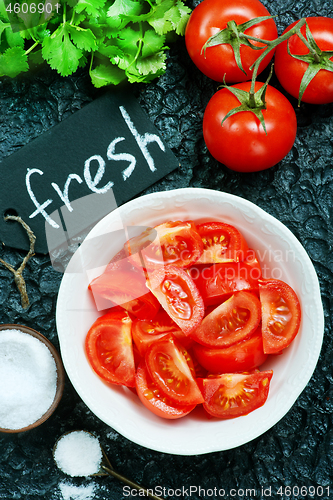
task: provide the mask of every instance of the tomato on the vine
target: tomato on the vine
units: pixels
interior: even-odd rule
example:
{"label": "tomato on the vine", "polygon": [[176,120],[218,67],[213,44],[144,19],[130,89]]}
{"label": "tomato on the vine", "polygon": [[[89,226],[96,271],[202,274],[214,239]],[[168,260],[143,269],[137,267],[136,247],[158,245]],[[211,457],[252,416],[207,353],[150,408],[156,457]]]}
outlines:
{"label": "tomato on the vine", "polygon": [[[305,24],[300,30],[302,35],[311,43],[313,52],[312,55],[309,49],[304,43],[299,36],[295,35],[291,36],[288,40],[281,43],[277,46],[275,56],[275,72],[281,84],[288,93],[302,101],[314,104],[323,104],[333,102],[333,19],[326,17],[310,17],[306,19],[308,27],[308,31]],[[295,26],[296,22],[287,27],[284,33],[288,32]],[[304,76],[304,85],[300,86]]]}
{"label": "tomato on the vine", "polygon": [[[265,96],[266,108],[261,108],[262,114],[266,128],[267,135],[262,124],[257,116],[251,110],[241,111],[227,117],[222,125],[223,120],[230,111],[240,106],[240,101],[228,88],[224,88],[215,93],[209,102],[204,113],[203,126],[204,139],[208,149],[214,158],[232,170],[243,172],[251,172],[263,170],[271,167],[283,159],[291,149],[296,137],[297,123],[294,109],[286,97],[274,87],[268,85]],[[251,88],[251,82],[244,82],[233,86],[229,89],[238,89],[248,92]],[[264,84],[256,81],[255,88],[256,93]]]}
{"label": "tomato on the vine", "polygon": [[[244,81],[251,79],[253,71],[249,69],[263,51],[266,46],[259,42],[251,40],[251,44],[246,44],[244,39],[240,38],[240,47],[238,40],[237,31],[243,32],[240,26],[256,18],[270,16],[269,12],[259,0],[222,0],[204,0],[194,9],[187,24],[185,34],[185,43],[190,57],[198,68],[207,76],[212,79],[220,82],[233,83]],[[244,34],[266,40],[274,40],[277,36],[277,30],[274,20],[270,18],[256,23],[248,28],[245,24]],[[209,39],[226,28],[223,37],[225,42],[203,48]],[[263,60],[259,67],[259,73],[265,68],[273,57],[273,49]],[[244,71],[241,70],[236,61],[237,51]],[[230,29],[229,22],[233,23],[234,28]],[[251,45],[264,49],[252,49]],[[234,51],[232,45],[238,43]]]}

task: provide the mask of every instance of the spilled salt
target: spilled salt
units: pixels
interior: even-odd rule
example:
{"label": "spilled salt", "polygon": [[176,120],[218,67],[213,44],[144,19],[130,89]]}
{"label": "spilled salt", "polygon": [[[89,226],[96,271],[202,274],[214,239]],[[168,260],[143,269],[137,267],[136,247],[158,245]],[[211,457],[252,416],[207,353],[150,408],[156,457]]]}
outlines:
{"label": "spilled salt", "polygon": [[0,427],[5,429],[16,430],[29,426],[42,417],[52,404],[56,393],[57,373],[55,361],[48,347],[38,339],[20,330],[12,329],[0,330]]}
{"label": "spilled salt", "polygon": [[62,436],[57,443],[54,452],[54,458],[57,465],[63,472],[73,477],[82,476],[87,476],[98,473],[102,459],[102,451],[98,439],[91,434],[85,431],[73,431]]}
{"label": "spilled salt", "polygon": [[83,485],[79,486],[73,485],[67,482],[63,482],[59,484],[59,488],[61,492],[62,496],[64,500],[92,500],[95,495],[95,484]]}

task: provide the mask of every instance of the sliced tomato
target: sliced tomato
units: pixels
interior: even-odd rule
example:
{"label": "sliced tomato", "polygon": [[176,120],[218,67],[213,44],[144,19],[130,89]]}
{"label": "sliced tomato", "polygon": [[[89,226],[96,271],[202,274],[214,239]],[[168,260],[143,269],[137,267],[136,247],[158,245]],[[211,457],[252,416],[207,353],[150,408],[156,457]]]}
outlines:
{"label": "sliced tomato", "polygon": [[167,335],[172,334],[186,347],[191,345],[192,342],[190,338],[185,336],[185,335],[179,327],[168,315],[164,309],[160,309],[153,320],[147,321],[134,320],[132,327],[132,331],[133,339],[141,355],[144,356],[147,349],[152,343],[159,340]]}
{"label": "sliced tomato", "polygon": [[90,364],[94,371],[105,381],[116,384],[120,384],[131,387],[135,386],[135,366],[132,346],[131,327],[131,320],[128,314],[125,310],[118,308],[114,308],[109,312],[96,320],[89,330],[86,337],[85,346],[87,357]]}
{"label": "sliced tomato", "polygon": [[260,298],[262,306],[262,324],[263,344],[264,352],[271,354],[277,353],[289,346],[299,331],[301,319],[301,307],[296,292],[287,284],[281,280],[269,279],[259,281],[259,286]]}
{"label": "sliced tomato", "polygon": [[207,378],[202,380],[202,390],[205,401],[203,405],[206,411],[213,416],[222,419],[228,419],[246,415],[263,405],[267,399],[273,371],[269,371],[246,373],[242,374],[238,373],[232,373],[224,374],[214,378]]}
{"label": "sliced tomato", "polygon": [[245,239],[240,232],[234,226],[220,222],[207,222],[197,225],[197,230],[202,239],[203,245],[203,251],[201,257],[196,261],[199,263],[220,263],[244,260],[248,247]]}
{"label": "sliced tomato", "polygon": [[256,253],[253,249],[249,248],[246,253],[245,256],[244,263],[246,263],[251,269],[250,274],[252,279],[258,279],[262,277],[262,271],[261,266]]}
{"label": "sliced tomato", "polygon": [[141,274],[136,268],[131,270],[127,267],[125,272],[124,267],[120,268],[109,264],[106,271],[90,283],[88,288],[91,290],[98,310],[106,309],[114,306],[114,304],[120,305],[130,313],[141,319],[152,319],[156,314],[160,307],[159,303],[152,293],[147,289],[145,275],[142,270]]}
{"label": "sliced tomato", "polygon": [[205,306],[219,304],[227,299],[236,291],[245,290],[253,292],[258,292],[259,287],[258,282],[258,269],[245,261],[240,262],[233,262],[214,264],[209,267],[203,266],[200,270],[195,266],[191,267],[189,271],[203,299]]}
{"label": "sliced tomato", "polygon": [[265,362],[268,356],[263,350],[263,342],[262,337],[261,328],[260,326],[251,337],[225,348],[209,347],[196,343],[192,347],[196,358],[203,367],[210,372],[215,374],[239,372],[249,371],[257,368]]}
{"label": "sliced tomato", "polygon": [[189,414],[194,409],[196,405],[184,405],[175,403],[166,397],[153,382],[149,374],[144,362],[138,366],[136,374],[136,387],[137,393],[141,401],[144,405],[146,407],[156,415],[163,418],[170,419],[175,419],[183,417]]}
{"label": "sliced tomato", "polygon": [[192,264],[198,260],[203,250],[203,243],[197,231],[193,221],[170,221],[147,230],[137,237],[132,238],[125,244],[125,250],[135,264],[140,266],[143,258],[143,264],[146,269],[153,269],[162,265],[171,265],[179,267],[186,267]]}
{"label": "sliced tomato", "polygon": [[200,323],[204,314],[204,305],[203,300],[198,290],[190,276],[183,269],[171,266],[166,266],[155,271],[149,275],[149,279],[147,285],[164,309],[175,323],[181,328],[185,335],[189,335]]}
{"label": "sliced tomato", "polygon": [[254,294],[244,291],[240,291],[231,296],[229,299],[216,308],[205,317],[199,327],[191,333],[191,337],[200,344],[218,347],[227,347],[248,337],[258,328],[261,318],[261,308],[259,299]]}
{"label": "sliced tomato", "polygon": [[183,348],[178,346],[174,338],[169,338],[166,340],[162,340],[153,344],[148,348],[145,358],[147,368],[152,381],[165,396],[174,402],[187,405],[195,405],[203,402],[202,394],[199,389],[188,361],[189,354],[184,352]]}

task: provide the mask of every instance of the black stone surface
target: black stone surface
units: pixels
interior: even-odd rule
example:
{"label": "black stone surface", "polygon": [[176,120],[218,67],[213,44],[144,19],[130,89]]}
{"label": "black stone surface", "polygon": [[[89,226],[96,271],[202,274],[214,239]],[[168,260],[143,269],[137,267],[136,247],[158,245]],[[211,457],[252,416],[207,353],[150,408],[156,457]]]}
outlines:
{"label": "black stone surface", "polygon": [[[332,233],[333,199],[333,104],[322,106],[303,104],[298,109],[296,100],[291,100],[297,114],[298,130],[295,144],[288,156],[275,167],[259,173],[243,174],[232,172],[212,159],[204,144],[201,127],[204,108],[218,86],[198,72],[187,55],[183,39],[179,39],[170,49],[167,74],[147,86],[136,86],[135,91],[141,104],[181,163],[181,167],[147,190],[151,192],[183,187],[206,187],[239,195],[253,202],[283,222],[299,238],[313,262],[319,276],[325,313],[325,334],[323,347],[317,367],[309,383],[292,408],[282,420],[262,436],[236,449],[199,456],[174,456],[148,450],[127,440],[97,419],[80,399],[67,378],[63,399],[53,416],[42,426],[29,432],[13,435],[0,434],[0,500],[21,499],[28,500],[119,499],[123,498],[122,484],[109,478],[75,479],[64,476],[54,465],[51,450],[57,438],[64,432],[72,429],[83,428],[97,433],[115,468],[135,481],[149,487],[160,485],[170,492],[170,498],[177,498],[171,489],[195,486],[203,488],[202,493],[192,493],[192,499],[222,498],[209,489],[223,488],[230,498],[251,499],[267,499],[271,487],[271,498],[333,498],[328,492],[333,475],[332,304],[333,272]],[[46,67],[34,74],[28,74],[13,80],[4,78],[0,82],[0,160],[6,157],[98,96],[100,92],[92,87],[86,70],[82,69],[73,76],[63,79]],[[37,255],[30,260],[24,273],[31,305],[27,311],[22,309],[19,296],[9,271],[0,266],[0,322],[28,325],[40,331],[59,347],[55,322],[56,301],[61,275],[51,267],[48,257]],[[332,0],[264,0],[272,14],[281,14],[277,20],[280,33],[291,22],[303,16],[332,15]],[[0,256],[17,268],[25,253],[3,246]],[[286,486],[324,487],[314,495],[302,496],[300,488],[289,495]],[[284,495],[276,494],[279,487],[283,488]],[[188,1],[191,8],[200,2]],[[274,78],[271,83],[281,90]],[[189,490],[181,496],[189,498]],[[266,497],[260,492],[263,487],[266,491]]]}

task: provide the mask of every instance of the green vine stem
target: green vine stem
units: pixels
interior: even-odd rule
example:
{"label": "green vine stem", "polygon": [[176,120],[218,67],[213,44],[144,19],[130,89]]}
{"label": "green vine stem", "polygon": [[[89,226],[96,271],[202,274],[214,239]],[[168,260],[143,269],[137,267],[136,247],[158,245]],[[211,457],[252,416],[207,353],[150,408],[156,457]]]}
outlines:
{"label": "green vine stem", "polygon": [[10,220],[16,221],[20,223],[26,231],[28,235],[30,244],[29,252],[27,254],[24,258],[21,264],[17,270],[7,262],[0,258],[0,263],[4,265],[7,269],[13,273],[15,283],[21,295],[21,303],[23,308],[26,309],[29,307],[29,300],[26,288],[26,284],[22,274],[28,261],[34,254],[34,250],[36,237],[30,227],[23,221],[21,217],[17,216],[8,216],[4,218],[5,221]]}

